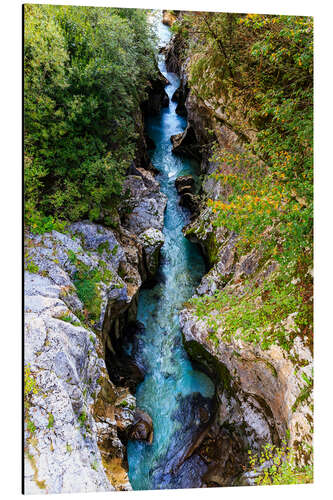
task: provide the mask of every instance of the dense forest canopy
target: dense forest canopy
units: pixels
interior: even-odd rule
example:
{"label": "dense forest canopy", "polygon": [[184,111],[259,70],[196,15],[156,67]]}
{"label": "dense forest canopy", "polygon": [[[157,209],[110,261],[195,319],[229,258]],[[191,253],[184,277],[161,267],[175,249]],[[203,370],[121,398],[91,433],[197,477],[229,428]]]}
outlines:
{"label": "dense forest canopy", "polygon": [[75,220],[88,216],[92,220],[98,218],[102,206],[112,209],[120,195],[124,174],[134,154],[136,135],[134,117],[139,104],[143,100],[148,80],[156,71],[153,37],[145,10],[43,5],[24,5],[24,103],[25,191],[26,224],[33,232],[40,232],[61,226],[60,221]]}

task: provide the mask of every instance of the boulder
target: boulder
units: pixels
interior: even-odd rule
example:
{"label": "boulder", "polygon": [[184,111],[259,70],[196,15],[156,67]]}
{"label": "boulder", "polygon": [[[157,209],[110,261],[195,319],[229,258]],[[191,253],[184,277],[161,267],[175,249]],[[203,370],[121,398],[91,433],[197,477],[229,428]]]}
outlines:
{"label": "boulder", "polygon": [[167,26],[171,27],[176,20],[177,19],[176,15],[172,12],[167,10],[163,10],[163,16],[162,20],[163,24],[167,25]]}
{"label": "boulder", "polygon": [[194,214],[197,213],[199,209],[199,197],[189,192],[186,192],[182,194],[180,201],[180,205],[185,207],[189,209],[193,215]]}
{"label": "boulder", "polygon": [[160,187],[158,182],[150,172],[143,169],[136,169],[137,175],[130,175],[126,177],[123,187],[123,192],[127,198],[123,203],[121,208],[122,218],[122,225],[131,232],[138,236],[148,229],[153,228],[161,230],[164,223],[164,212],[166,207],[167,197],[160,191]]}
{"label": "boulder", "polygon": [[134,418],[134,422],[131,429],[129,433],[129,439],[143,441],[147,442],[148,444],[152,444],[153,438],[153,425],[151,417],[145,412],[137,408],[135,414]]}
{"label": "boulder", "polygon": [[175,181],[175,185],[178,192],[178,193],[185,188],[190,188],[191,192],[193,192],[195,183],[194,179],[191,175],[187,175],[185,176],[179,176]]}
{"label": "boulder", "polygon": [[192,157],[199,160],[201,159],[201,153],[199,144],[198,144],[194,130],[189,124],[187,126],[184,132],[171,136],[171,141],[173,145],[172,152],[176,154],[186,155],[187,156]]}
{"label": "boulder", "polygon": [[158,269],[160,249],[164,243],[164,237],[161,231],[155,228],[150,228],[144,232],[138,237],[143,246],[148,277],[148,279],[153,277],[156,273]]}

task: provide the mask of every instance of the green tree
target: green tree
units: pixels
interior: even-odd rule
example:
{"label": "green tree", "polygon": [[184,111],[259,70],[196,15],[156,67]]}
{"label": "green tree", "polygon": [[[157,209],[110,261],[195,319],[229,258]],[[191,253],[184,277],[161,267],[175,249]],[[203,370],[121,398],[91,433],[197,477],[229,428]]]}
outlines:
{"label": "green tree", "polygon": [[136,128],[135,115],[144,97],[148,82],[155,72],[153,39],[144,11],[135,10],[86,7],[25,5],[24,75],[25,79],[25,185],[26,221],[32,230],[41,231],[51,229],[57,219],[74,220],[89,216],[93,221],[99,217],[102,209],[108,215],[119,200],[125,171],[135,154]]}

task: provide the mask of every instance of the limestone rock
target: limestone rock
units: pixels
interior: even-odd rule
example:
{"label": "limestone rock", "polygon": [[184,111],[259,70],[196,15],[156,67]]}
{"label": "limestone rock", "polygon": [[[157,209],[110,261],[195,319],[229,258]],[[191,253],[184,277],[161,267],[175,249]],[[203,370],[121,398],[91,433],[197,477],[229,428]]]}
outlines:
{"label": "limestone rock", "polygon": [[151,278],[156,274],[158,268],[159,260],[160,249],[164,243],[164,237],[162,233],[159,229],[151,228],[143,232],[139,237],[140,242],[142,242],[143,247],[146,261],[146,265],[148,273],[148,277]]}
{"label": "limestone rock", "polygon": [[159,184],[152,174],[145,170],[137,168],[137,175],[130,175],[126,178],[124,183],[123,192],[130,194],[122,209],[123,214],[122,223],[125,228],[137,235],[141,234],[146,230],[152,228],[161,230],[164,222],[164,215],[167,199],[165,195],[160,192]]}
{"label": "limestone rock", "polygon": [[[69,233],[64,234],[54,231],[41,236],[27,235],[25,255],[27,261],[34,264],[34,272],[25,272],[25,352],[26,380],[36,389],[28,391],[25,400],[25,488],[27,493],[62,493],[90,491],[109,491],[115,489],[131,489],[126,472],[117,461],[118,476],[109,471],[115,467],[114,460],[125,458],[125,448],[118,435],[118,428],[130,426],[135,416],[123,413],[115,417],[115,408],[123,390],[116,387],[109,379],[105,364],[106,326],[108,314],[115,320],[117,313],[131,304],[133,296],[124,280],[118,275],[123,265],[131,266],[127,261],[126,253],[112,231],[89,222],[80,222],[72,225]],[[80,280],[94,288],[95,299],[92,303],[84,303],[87,288],[80,290]]]}
{"label": "limestone rock", "polygon": [[[65,493],[89,491],[109,491],[115,489],[107,479],[102,463],[97,441],[97,427],[90,410],[96,396],[100,392],[99,379],[103,377],[104,362],[98,355],[96,346],[98,342],[93,331],[81,326],[80,321],[67,307],[60,297],[62,287],[53,284],[49,278],[26,272],[25,281],[28,293],[35,294],[26,296],[25,313],[25,363],[30,371],[29,378],[36,388],[36,393],[28,395],[25,402],[25,489],[27,493]],[[107,426],[110,432],[112,425]]]}

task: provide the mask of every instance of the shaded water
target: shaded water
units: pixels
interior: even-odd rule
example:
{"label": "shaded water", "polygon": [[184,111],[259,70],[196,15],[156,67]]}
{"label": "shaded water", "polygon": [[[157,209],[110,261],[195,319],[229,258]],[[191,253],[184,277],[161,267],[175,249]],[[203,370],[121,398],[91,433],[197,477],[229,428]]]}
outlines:
{"label": "shaded water", "polygon": [[[198,166],[194,161],[173,155],[170,136],[183,131],[186,126],[186,120],[175,113],[176,103],[171,102],[171,97],[179,85],[179,78],[175,74],[167,72],[162,57],[158,66],[170,83],[165,89],[170,98],[169,108],[163,108],[159,116],[151,118],[147,121],[147,132],[157,145],[151,157],[153,165],[161,172],[158,177],[162,192],[168,196],[164,230],[165,242],[161,252],[160,280],[153,288],[140,291],[137,319],[144,324],[144,330],[137,334],[136,345],[132,354],[144,368],[146,373],[144,381],[138,386],[136,394],[138,406],[149,413],[153,420],[154,430],[154,439],[152,445],[135,441],[128,444],[129,476],[133,489],[179,488],[200,486],[200,476],[205,470],[206,466],[199,457],[192,457],[183,463],[181,459],[186,453],[194,439],[203,428],[202,415],[211,415],[211,399],[214,393],[214,385],[206,375],[193,369],[182,344],[178,315],[183,303],[190,298],[205,271],[204,261],[197,247],[183,237],[182,228],[188,221],[188,213],[179,206],[179,200],[174,184],[175,179],[181,175],[196,174]],[[160,23],[159,28],[159,36],[162,44],[166,43],[170,36],[169,29]]]}

